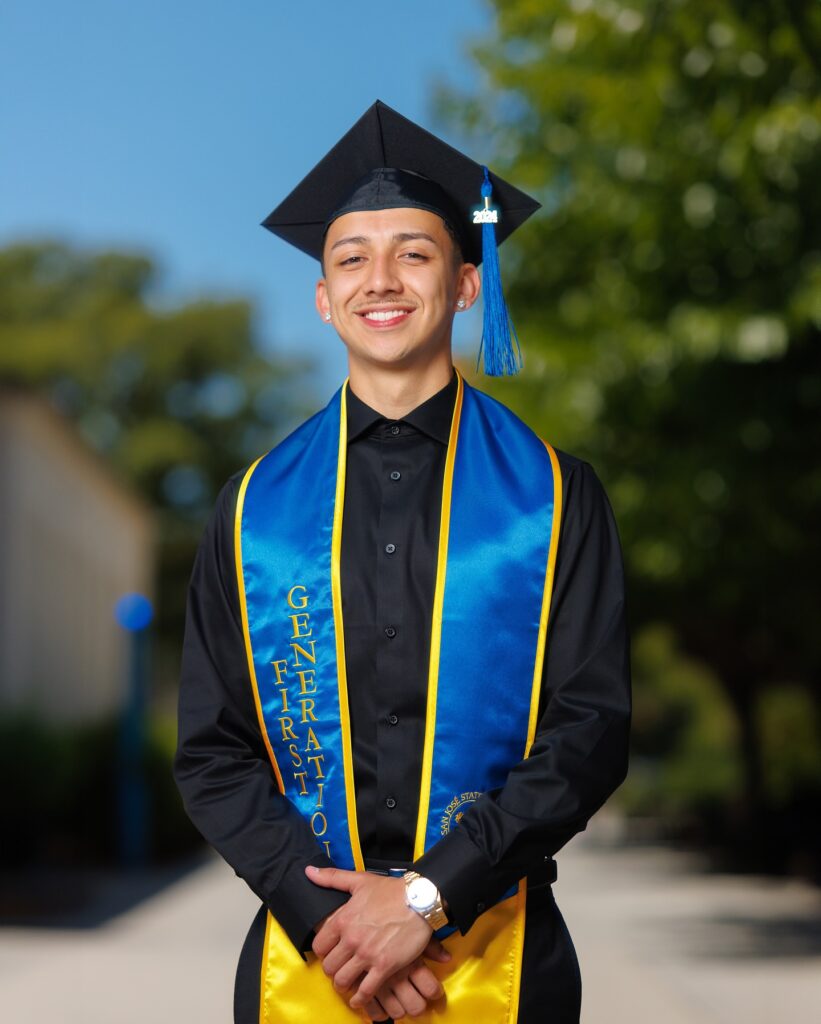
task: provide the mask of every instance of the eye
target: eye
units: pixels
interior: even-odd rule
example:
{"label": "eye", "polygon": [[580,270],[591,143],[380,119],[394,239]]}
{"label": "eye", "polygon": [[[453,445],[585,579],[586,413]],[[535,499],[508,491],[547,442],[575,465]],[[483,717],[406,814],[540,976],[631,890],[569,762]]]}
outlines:
{"label": "eye", "polygon": [[412,251],[401,254],[403,258],[406,257],[412,260],[419,261],[423,261],[429,258],[423,253]]}
{"label": "eye", "polygon": [[352,265],[363,260],[363,257],[357,255],[353,255],[348,257],[341,260],[339,265],[341,266]]}

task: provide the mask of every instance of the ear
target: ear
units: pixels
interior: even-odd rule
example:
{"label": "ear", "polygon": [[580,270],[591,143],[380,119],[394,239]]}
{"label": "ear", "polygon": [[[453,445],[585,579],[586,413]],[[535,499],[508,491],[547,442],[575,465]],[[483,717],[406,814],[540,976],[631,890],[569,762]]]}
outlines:
{"label": "ear", "polygon": [[457,285],[456,298],[464,299],[465,303],[464,311],[469,309],[475,302],[479,295],[481,287],[481,279],[477,268],[474,264],[466,263],[461,266],[457,278]]}
{"label": "ear", "polygon": [[330,304],[327,293],[327,286],[324,278],[320,278],[317,282],[315,292],[315,302],[316,308],[324,322],[326,320],[326,315],[330,313]]}

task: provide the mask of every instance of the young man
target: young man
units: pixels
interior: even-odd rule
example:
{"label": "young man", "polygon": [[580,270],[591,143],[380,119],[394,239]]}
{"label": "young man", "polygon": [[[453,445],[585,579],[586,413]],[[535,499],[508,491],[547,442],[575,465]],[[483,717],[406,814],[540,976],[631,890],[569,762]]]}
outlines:
{"label": "young man", "polygon": [[176,776],[192,821],[263,901],[240,956],[235,996],[235,1024],[400,1018],[407,1014],[456,1022],[575,1024],[579,1020],[580,978],[573,946],[553,896],[554,853],[585,824],[625,776],[631,703],[620,546],[606,496],[589,466],[548,446],[508,409],[465,382],[451,362],[453,316],[478,300],[481,259],[493,309],[483,341],[493,368],[515,363],[491,247],[531,214],[538,204],[378,102],[263,223],[322,262],[316,308],[348,348],[349,377],[324,409],[224,486],[201,544],[191,580],[182,672]]}

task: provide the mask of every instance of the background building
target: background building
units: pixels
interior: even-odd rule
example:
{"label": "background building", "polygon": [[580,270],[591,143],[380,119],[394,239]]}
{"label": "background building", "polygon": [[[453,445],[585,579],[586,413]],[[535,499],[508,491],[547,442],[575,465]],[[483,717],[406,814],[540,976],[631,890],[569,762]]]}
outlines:
{"label": "background building", "polygon": [[77,722],[104,717],[119,710],[125,693],[126,635],[114,620],[114,606],[119,597],[132,590],[151,596],[154,571],[154,533],[150,509],[118,481],[72,426],[41,397],[5,389],[0,394],[0,706],[0,713],[29,712],[50,722]]}

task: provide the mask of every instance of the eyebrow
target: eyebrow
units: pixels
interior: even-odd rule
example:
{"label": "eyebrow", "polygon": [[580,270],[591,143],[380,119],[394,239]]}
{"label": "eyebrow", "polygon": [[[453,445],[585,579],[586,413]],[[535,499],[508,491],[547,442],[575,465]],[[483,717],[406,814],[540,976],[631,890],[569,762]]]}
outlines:
{"label": "eyebrow", "polygon": [[[438,244],[434,238],[425,232],[403,232],[394,235],[392,241],[398,243],[417,240],[426,240],[438,246]],[[331,247],[331,251],[347,244],[351,244],[362,245],[367,244],[369,240],[367,236],[347,236],[335,242]]]}

